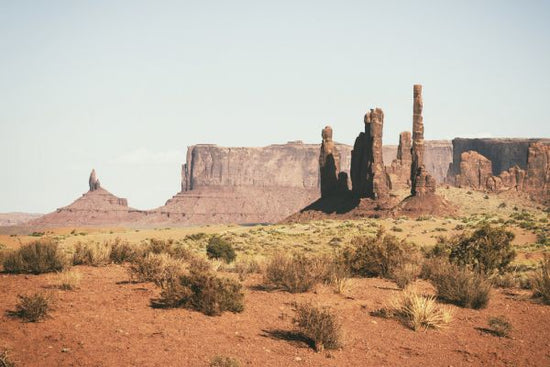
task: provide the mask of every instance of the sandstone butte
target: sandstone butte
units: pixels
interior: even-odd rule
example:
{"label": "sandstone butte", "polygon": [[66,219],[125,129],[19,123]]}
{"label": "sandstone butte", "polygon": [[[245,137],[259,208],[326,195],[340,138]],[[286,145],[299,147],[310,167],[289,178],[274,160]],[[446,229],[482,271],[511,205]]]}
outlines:
{"label": "sandstone butte", "polygon": [[[71,204],[26,223],[39,226],[61,226],[109,224],[154,225],[161,223],[187,225],[222,223],[264,223],[280,221],[288,217],[299,220],[313,219],[318,213],[350,216],[411,215],[447,213],[453,210],[436,192],[437,183],[488,191],[516,190],[528,193],[535,199],[548,204],[550,196],[550,139],[476,139],[454,138],[452,142],[443,140],[424,141],[422,86],[416,84],[413,88],[412,132],[402,132],[399,137],[399,146],[382,146],[384,114],[381,108],[373,108],[364,115],[365,129],[358,136],[353,147],[333,141],[333,129],[329,125],[323,129],[321,146],[298,141],[263,147],[222,147],[206,143],[188,147],[186,163],[182,165],[181,190],[158,209],[140,210],[129,207],[127,200],[113,195],[101,186],[95,170],[90,173],[88,191]],[[411,195],[400,203],[395,202],[391,190],[410,188]],[[298,215],[290,216],[301,210]]]}

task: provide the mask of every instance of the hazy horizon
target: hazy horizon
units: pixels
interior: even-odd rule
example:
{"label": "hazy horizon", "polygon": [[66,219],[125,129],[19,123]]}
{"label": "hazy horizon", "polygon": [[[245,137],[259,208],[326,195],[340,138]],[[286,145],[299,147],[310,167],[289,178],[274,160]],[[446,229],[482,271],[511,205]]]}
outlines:
{"label": "hazy horizon", "polygon": [[384,144],[397,144],[399,132],[412,128],[412,84],[423,84],[425,139],[451,139],[455,137],[501,137],[550,138],[550,123],[545,106],[550,99],[550,4],[541,0],[522,4],[510,1],[462,2],[458,4],[444,1],[332,2],[315,1],[266,3],[239,1],[229,3],[120,1],[115,3],[104,1],[0,1],[0,162],[2,166],[0,198],[0,212],[49,212],[71,203],[87,190],[88,175],[94,167],[103,186],[117,196],[128,198],[130,206],[141,209],[156,208],[180,190],[180,167],[185,161],[187,146],[207,143],[225,146],[263,146],[297,140],[318,145],[322,128],[327,124],[333,127],[335,141],[351,145],[363,127],[363,114],[370,108],[381,107],[385,113]]}

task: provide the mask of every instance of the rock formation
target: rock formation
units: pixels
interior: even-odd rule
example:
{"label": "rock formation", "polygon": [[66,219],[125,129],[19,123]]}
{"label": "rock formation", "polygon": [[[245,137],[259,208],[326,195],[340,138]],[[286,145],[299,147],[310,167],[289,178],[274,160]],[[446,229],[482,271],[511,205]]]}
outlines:
{"label": "rock formation", "polygon": [[92,169],[89,179],[89,191],[94,191],[100,188],[100,183],[96,175],[95,169]]}
{"label": "rock formation", "polygon": [[355,196],[362,198],[366,198],[377,199],[387,197],[391,188],[391,184],[385,169],[382,152],[382,136],[384,115],[382,109],[376,108],[367,113],[364,118],[365,128],[365,132],[360,133],[355,142],[351,160],[351,170],[352,190]]}
{"label": "rock formation", "polygon": [[412,158],[410,175],[411,189],[411,195],[416,196],[421,196],[426,194],[435,193],[436,185],[435,179],[426,171],[423,158],[424,156],[424,128],[422,112],[423,110],[422,89],[422,85],[413,85],[413,130],[412,137],[411,160]]}
{"label": "rock formation", "polygon": [[392,189],[410,188],[410,181],[412,157],[411,154],[411,133],[408,131],[400,132],[399,143],[397,150],[397,157],[392,162],[388,170],[390,177]]}
{"label": "rock formation", "polygon": [[338,192],[339,180],[338,176],[340,172],[340,157],[332,138],[333,134],[333,130],[330,126],[326,126],[322,131],[322,142],[320,150],[319,162],[320,176],[321,196],[324,197]]}
{"label": "rock formation", "polygon": [[465,188],[470,188],[478,190],[486,188],[488,184],[496,187],[498,184],[495,179],[492,179],[492,162],[482,155],[474,151],[468,151],[461,154],[460,170],[460,174],[456,176],[456,185]]}
{"label": "rock formation", "polygon": [[532,143],[529,147],[528,152],[526,182],[527,191],[531,194],[541,199],[546,203],[550,201],[550,145],[545,145],[541,143]]}

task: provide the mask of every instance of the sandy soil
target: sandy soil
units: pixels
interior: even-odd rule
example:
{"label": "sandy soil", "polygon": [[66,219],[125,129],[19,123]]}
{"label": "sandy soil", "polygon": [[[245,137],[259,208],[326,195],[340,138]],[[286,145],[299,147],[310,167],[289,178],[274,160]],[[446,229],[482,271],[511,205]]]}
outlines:
{"label": "sandy soil", "polygon": [[[158,289],[151,283],[131,284],[124,266],[113,265],[100,268],[78,266],[74,268],[83,274],[80,290],[64,291],[54,288],[56,274],[32,275],[16,275],[0,274],[0,349],[9,349],[12,360],[19,366],[208,366],[213,356],[222,355],[236,357],[243,366],[526,366],[550,366],[550,307],[538,304],[529,298],[529,294],[519,290],[495,290],[488,308],[478,311],[451,306],[455,318],[448,328],[438,331],[414,332],[395,320],[374,317],[368,313],[381,307],[398,291],[392,282],[380,279],[355,279],[355,285],[347,296],[335,294],[329,287],[320,286],[313,292],[295,295],[284,292],[266,292],[255,287],[262,281],[257,274],[246,280],[245,312],[238,314],[226,313],[219,317],[210,317],[194,311],[182,309],[153,309],[149,301],[158,295]],[[342,319],[346,345],[340,350],[317,353],[301,340],[288,340],[292,329],[293,301],[307,301],[332,306]],[[7,315],[7,311],[14,309],[19,292],[50,291],[57,300],[50,318],[38,323],[24,323]],[[500,338],[482,331],[489,316],[506,315],[514,327],[509,338]],[[428,283],[418,282],[418,287],[428,293],[432,291]]]}

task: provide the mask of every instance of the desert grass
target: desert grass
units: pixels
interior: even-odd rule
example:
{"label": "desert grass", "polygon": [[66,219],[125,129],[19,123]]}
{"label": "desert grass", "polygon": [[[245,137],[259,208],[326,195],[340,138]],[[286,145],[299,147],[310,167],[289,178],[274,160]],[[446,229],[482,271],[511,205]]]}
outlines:
{"label": "desert grass", "polygon": [[101,243],[97,242],[78,242],[74,247],[73,260],[73,264],[76,265],[104,266],[112,262],[111,261],[112,244],[106,241]]}
{"label": "desert grass", "polygon": [[18,317],[27,322],[37,322],[46,318],[51,310],[53,299],[51,295],[40,292],[24,295],[18,295],[19,302],[17,302],[15,311],[11,313],[14,316]]}
{"label": "desert grass", "polygon": [[82,278],[82,274],[76,271],[71,269],[72,270],[67,270],[60,272],[57,276],[57,285],[60,289],[65,290],[74,290],[79,288],[81,279]]}
{"label": "desert grass", "polygon": [[550,305],[550,255],[546,254],[540,264],[539,268],[534,274],[531,280],[531,284],[533,289],[533,295],[536,297],[540,297],[543,302]]}
{"label": "desert grass", "polygon": [[328,307],[316,306],[309,303],[296,304],[296,315],[294,321],[300,331],[305,337],[310,339],[314,343],[316,351],[320,352],[326,349],[335,349],[341,347],[343,343],[342,336],[342,331],[341,324],[337,317],[336,313]]}
{"label": "desert grass", "polygon": [[4,258],[3,263],[4,271],[10,273],[28,273],[37,274],[60,271],[66,268],[70,265],[65,254],[62,251],[57,242],[49,239],[40,239],[23,246],[16,250],[8,253]]}
{"label": "desert grass", "polygon": [[437,304],[435,296],[425,296],[421,294],[413,288],[409,287],[391,300],[389,309],[390,313],[400,319],[402,322],[413,330],[439,329],[448,325],[452,319],[452,314],[450,308]]}

